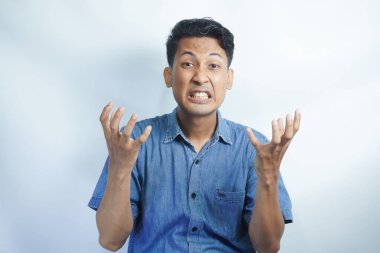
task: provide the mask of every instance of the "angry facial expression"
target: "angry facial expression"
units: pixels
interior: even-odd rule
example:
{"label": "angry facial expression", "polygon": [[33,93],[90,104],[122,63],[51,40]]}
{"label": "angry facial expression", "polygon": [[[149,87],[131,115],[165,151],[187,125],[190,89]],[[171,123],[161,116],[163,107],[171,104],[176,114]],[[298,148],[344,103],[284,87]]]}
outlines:
{"label": "angry facial expression", "polygon": [[188,117],[201,117],[214,115],[222,103],[224,99],[227,90],[232,89],[233,74],[233,70],[228,68],[228,58],[223,48],[221,48],[217,39],[208,37],[189,37],[180,40],[173,62],[172,68],[167,67],[164,71],[164,76],[167,87],[172,87],[174,97],[178,105],[177,112]]}

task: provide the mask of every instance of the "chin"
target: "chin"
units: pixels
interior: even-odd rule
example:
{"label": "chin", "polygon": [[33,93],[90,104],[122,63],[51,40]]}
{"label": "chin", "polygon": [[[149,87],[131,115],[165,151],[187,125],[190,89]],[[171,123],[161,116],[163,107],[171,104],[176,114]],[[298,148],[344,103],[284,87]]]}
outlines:
{"label": "chin", "polygon": [[181,111],[186,112],[184,113],[190,116],[201,117],[209,116],[215,114],[218,108],[188,108],[180,107]]}

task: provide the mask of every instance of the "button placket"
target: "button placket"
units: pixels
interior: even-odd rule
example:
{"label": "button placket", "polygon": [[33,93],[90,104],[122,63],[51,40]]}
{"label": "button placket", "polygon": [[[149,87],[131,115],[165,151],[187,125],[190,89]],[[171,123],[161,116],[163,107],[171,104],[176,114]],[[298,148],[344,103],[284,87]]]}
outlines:
{"label": "button placket", "polygon": [[200,153],[193,158],[193,162],[191,166],[191,170],[189,182],[188,196],[189,198],[190,218],[190,222],[188,226],[188,233],[187,235],[189,243],[194,244],[195,247],[198,247],[199,240],[199,236],[202,230],[203,224],[201,207],[199,201],[200,201],[199,196],[201,178],[201,160],[202,154]]}
{"label": "button placket", "polygon": [[195,244],[192,246],[198,245],[199,241],[199,237],[202,232],[204,224],[203,221],[201,200],[200,196],[200,192],[201,186],[200,187],[201,180],[202,160],[204,159],[204,155],[210,150],[210,144],[206,148],[202,149],[200,153],[199,153],[193,157],[193,162],[190,169],[191,169],[189,181],[189,190],[188,194],[189,198],[190,218],[190,222],[188,228],[188,233],[187,235],[190,245]]}

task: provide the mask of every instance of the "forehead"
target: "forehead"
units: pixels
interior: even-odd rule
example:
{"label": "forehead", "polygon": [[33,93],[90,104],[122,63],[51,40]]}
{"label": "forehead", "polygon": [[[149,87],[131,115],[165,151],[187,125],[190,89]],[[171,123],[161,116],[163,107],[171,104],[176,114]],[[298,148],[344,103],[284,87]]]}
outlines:
{"label": "forehead", "polygon": [[194,54],[196,56],[205,56],[211,55],[214,53],[221,55],[223,59],[227,60],[227,58],[226,54],[224,50],[220,45],[218,40],[214,38],[210,37],[187,37],[189,38],[184,38],[179,41],[178,47],[176,53],[176,57],[183,55],[186,52],[190,52]]}

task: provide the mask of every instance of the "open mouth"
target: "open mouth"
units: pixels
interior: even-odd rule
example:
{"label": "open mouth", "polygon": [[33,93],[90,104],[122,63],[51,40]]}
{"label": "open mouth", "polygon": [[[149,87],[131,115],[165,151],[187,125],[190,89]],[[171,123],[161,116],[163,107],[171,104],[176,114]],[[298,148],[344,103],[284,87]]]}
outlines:
{"label": "open mouth", "polygon": [[190,93],[190,97],[193,99],[206,100],[210,98],[210,96],[207,92],[201,91],[198,91]]}

